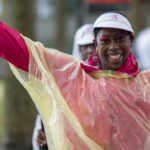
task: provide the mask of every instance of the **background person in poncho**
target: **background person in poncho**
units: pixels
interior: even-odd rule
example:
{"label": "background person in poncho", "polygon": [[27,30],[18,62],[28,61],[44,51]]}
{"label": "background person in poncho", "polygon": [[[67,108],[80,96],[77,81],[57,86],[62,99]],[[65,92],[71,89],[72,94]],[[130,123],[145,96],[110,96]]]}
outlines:
{"label": "background person in poncho", "polygon": [[49,149],[60,150],[103,150],[150,150],[150,125],[149,121],[150,115],[150,71],[139,72],[137,62],[131,50],[134,38],[134,32],[129,21],[124,15],[117,13],[109,12],[101,15],[95,22],[93,26],[93,32],[95,37],[94,41],[97,52],[91,56],[86,63],[70,55],[64,54],[56,50],[51,49],[47,50],[41,43],[34,42],[27,38],[22,36],[16,31],[1,22],[1,35],[0,56],[6,59],[14,65],[11,68],[18,79],[28,91],[32,98],[41,116],[44,123]]}

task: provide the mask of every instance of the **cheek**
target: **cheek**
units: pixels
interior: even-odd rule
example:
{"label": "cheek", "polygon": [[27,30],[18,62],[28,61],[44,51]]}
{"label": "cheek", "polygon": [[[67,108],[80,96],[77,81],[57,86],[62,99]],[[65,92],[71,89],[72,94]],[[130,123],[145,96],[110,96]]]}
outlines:
{"label": "cheek", "polygon": [[131,45],[127,45],[126,48],[127,46],[126,50],[127,48],[127,53],[130,53],[131,47]]}
{"label": "cheek", "polygon": [[131,46],[130,45],[126,45],[125,55],[124,58],[125,60],[128,59],[129,54],[131,51]]}
{"label": "cheek", "polygon": [[124,52],[126,55],[130,53],[131,49],[131,45],[129,43],[125,43],[127,44],[121,45],[121,47],[124,51]]}
{"label": "cheek", "polygon": [[126,47],[128,48],[128,51],[129,53],[132,47],[132,45],[131,41],[128,41],[128,43],[126,43]]}
{"label": "cheek", "polygon": [[103,53],[103,52],[99,50],[98,49],[98,53],[101,61],[102,59],[103,61],[103,56],[104,58]]}
{"label": "cheek", "polygon": [[91,49],[94,53],[96,51],[95,47],[92,47]]}
{"label": "cheek", "polygon": [[85,54],[85,50],[82,48],[80,51],[83,56]]}
{"label": "cheek", "polygon": [[97,50],[98,50],[99,54],[99,55],[103,55],[105,51],[105,48],[103,46],[99,46]]}
{"label": "cheek", "polygon": [[132,47],[131,46],[130,44],[128,47],[128,51],[130,51]]}

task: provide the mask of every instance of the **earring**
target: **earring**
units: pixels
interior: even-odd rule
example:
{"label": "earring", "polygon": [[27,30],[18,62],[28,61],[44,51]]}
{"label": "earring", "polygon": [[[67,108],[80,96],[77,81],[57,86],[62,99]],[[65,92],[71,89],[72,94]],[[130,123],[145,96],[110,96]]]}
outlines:
{"label": "earring", "polygon": [[97,49],[92,57],[92,60],[96,62],[99,62],[100,60],[99,53]]}

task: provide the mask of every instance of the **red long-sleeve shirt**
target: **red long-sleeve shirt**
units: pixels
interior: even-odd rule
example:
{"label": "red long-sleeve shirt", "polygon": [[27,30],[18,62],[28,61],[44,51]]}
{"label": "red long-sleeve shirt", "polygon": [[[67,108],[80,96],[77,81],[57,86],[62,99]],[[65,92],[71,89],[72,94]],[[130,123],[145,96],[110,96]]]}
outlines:
{"label": "red long-sleeve shirt", "polygon": [[15,30],[2,22],[0,22],[0,57],[4,58],[5,59],[11,63],[15,66],[25,71],[28,71],[29,59],[29,52],[26,44],[23,38],[18,31]]}

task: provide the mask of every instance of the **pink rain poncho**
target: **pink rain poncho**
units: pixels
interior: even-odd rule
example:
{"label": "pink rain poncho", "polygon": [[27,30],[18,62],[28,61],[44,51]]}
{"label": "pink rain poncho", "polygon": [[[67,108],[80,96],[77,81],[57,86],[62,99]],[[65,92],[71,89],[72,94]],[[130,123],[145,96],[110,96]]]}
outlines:
{"label": "pink rain poncho", "polygon": [[136,77],[123,73],[104,72],[101,70],[94,71],[87,73],[83,67],[83,63],[78,59],[71,56],[52,49],[47,49],[40,43],[36,43],[26,38],[25,38],[30,54],[30,58],[29,73],[23,72],[20,70],[12,67],[13,71],[17,77],[30,94],[37,107],[37,108],[41,115],[46,129],[46,132],[49,149],[56,150],[102,150],[100,149],[109,150],[150,150],[150,125],[149,121],[150,117],[150,71],[140,72]]}
{"label": "pink rain poncho", "polygon": [[[31,41],[30,39],[20,36],[19,33],[7,27],[5,27],[2,23],[0,33],[1,33],[0,56],[6,59],[17,67],[11,66],[12,70],[20,82],[27,90],[31,96],[43,120],[46,132],[49,150],[150,150],[150,80],[150,70],[139,73],[137,69],[137,65],[132,58],[130,54],[127,62],[123,67],[119,69],[119,72],[103,71],[91,65],[93,65],[89,59],[89,65],[84,64],[82,61],[74,57],[60,52],[56,50],[46,48],[40,43]],[[28,50],[30,55],[30,58],[28,58]],[[23,52],[25,57],[21,57]],[[29,69],[28,66],[28,61],[29,59]],[[15,54],[13,50],[17,51]]]}

